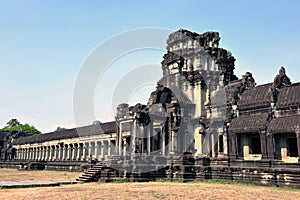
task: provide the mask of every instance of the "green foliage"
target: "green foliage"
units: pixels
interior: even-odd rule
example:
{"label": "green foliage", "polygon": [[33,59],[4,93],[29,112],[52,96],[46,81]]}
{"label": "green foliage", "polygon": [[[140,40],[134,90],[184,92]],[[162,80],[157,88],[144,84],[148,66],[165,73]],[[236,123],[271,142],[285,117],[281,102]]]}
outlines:
{"label": "green foliage", "polygon": [[95,121],[91,124],[94,125],[100,124],[102,123],[98,120]]}
{"label": "green foliage", "polygon": [[163,179],[158,179],[156,180],[155,181],[155,182],[159,182],[163,183],[167,181]]}
{"label": "green foliage", "polygon": [[21,125],[21,124],[18,120],[14,118],[15,119],[11,119],[8,123],[7,121],[7,126],[4,128],[10,128],[15,127]]}
{"label": "green foliage", "polygon": [[206,180],[206,183],[221,184],[233,184],[233,182],[226,180],[222,180],[212,179],[208,179],[210,180]]}
{"label": "green foliage", "polygon": [[41,132],[37,130],[34,126],[30,126],[28,123],[22,124],[16,119],[11,119],[4,128],[0,129],[1,131],[8,132],[23,132],[27,133],[31,135],[36,135],[41,134]]}
{"label": "green foliage", "polygon": [[114,183],[123,183],[127,182],[126,179],[118,177],[119,178],[116,178],[114,179]]}
{"label": "green foliage", "polygon": [[66,128],[60,127],[58,126],[56,130],[54,131],[56,132],[66,130]]}
{"label": "green foliage", "polygon": [[227,50],[227,55],[228,59],[232,57],[233,57],[232,54],[232,52],[228,51]]}

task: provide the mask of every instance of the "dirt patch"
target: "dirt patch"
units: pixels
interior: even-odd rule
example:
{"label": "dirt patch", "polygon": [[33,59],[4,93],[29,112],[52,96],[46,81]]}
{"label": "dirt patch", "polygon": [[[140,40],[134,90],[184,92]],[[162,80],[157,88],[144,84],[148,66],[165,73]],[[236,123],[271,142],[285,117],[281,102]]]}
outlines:
{"label": "dirt patch", "polygon": [[16,169],[12,169],[0,168],[0,181],[10,181],[29,180],[33,180],[52,181],[57,181],[61,182],[66,181],[70,181],[74,180],[79,177],[82,173],[78,172],[74,172],[54,171],[48,171],[44,170],[38,171],[21,171]]}
{"label": "dirt patch", "polygon": [[[77,199],[148,199],[220,199],[300,199],[300,190],[287,188],[263,187],[259,186],[235,184],[205,183],[181,183],[159,182],[151,182],[149,183],[90,183],[71,185],[64,185],[57,187],[29,188],[9,189],[0,189],[0,195],[1,199]],[[39,180],[59,180],[64,181],[69,180],[73,180],[78,177],[80,173],[61,172],[49,171],[29,171],[25,172],[21,171],[11,171],[11,169],[0,169],[0,180],[4,179],[11,180],[15,178],[19,179],[28,180],[28,177],[33,177]]]}
{"label": "dirt patch", "polygon": [[229,184],[205,183],[162,183],[152,182],[150,183],[90,183],[71,185],[66,185],[58,187],[37,188],[1,189],[0,192],[1,199],[80,199],[300,199],[300,190],[268,187],[253,186]]}

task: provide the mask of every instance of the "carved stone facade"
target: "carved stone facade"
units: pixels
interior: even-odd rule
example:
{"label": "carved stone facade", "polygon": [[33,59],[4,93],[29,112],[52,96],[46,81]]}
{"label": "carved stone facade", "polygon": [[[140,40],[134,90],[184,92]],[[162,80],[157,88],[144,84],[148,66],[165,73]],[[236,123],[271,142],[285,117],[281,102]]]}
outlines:
{"label": "carved stone facade", "polygon": [[58,166],[64,163],[83,163],[89,160],[101,161],[105,167],[102,171],[99,180],[104,181],[111,181],[113,177],[121,174],[126,179],[132,181],[146,181],[160,179],[183,181],[211,179],[226,179],[238,182],[243,182],[267,185],[287,185],[295,187],[300,187],[300,84],[296,83],[292,84],[286,73],[285,68],[281,67],[272,84],[256,85],[253,75],[248,71],[239,80],[234,74],[234,67],[235,58],[226,50],[219,47],[220,35],[216,32],[207,32],[202,35],[181,29],[169,35],[167,42],[167,51],[163,58],[162,64],[163,76],[158,82],[156,90],[151,93],[147,104],[138,104],[131,106],[125,103],[118,106],[115,122],[110,122],[36,136],[22,137],[14,141],[12,158],[16,163],[32,161],[45,162],[46,167],[54,163]]}

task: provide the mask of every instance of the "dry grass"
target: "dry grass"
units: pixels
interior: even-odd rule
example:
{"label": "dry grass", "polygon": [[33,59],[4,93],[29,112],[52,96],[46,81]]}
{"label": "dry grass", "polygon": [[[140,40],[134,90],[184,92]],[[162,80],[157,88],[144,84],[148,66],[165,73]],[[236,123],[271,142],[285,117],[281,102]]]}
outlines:
{"label": "dry grass", "polygon": [[45,171],[47,170],[41,171],[20,171],[16,169],[12,169],[0,168],[0,181],[9,181],[28,180],[35,180],[54,181],[69,181],[74,180],[79,177],[82,173],[74,172],[54,171]]}
{"label": "dry grass", "polygon": [[[268,187],[253,186],[230,184],[208,183],[180,183],[158,182],[153,182],[151,183],[91,183],[71,185],[65,185],[58,187],[28,188],[12,189],[0,189],[0,198],[3,199],[145,199],[215,199],[300,199],[300,190],[292,189]],[[46,175],[52,175],[54,180],[59,180],[62,172],[53,172],[43,171],[41,172],[28,172],[31,177],[41,177],[42,174]],[[0,169],[0,181],[3,176],[2,169]],[[29,179],[23,173],[23,179]],[[43,179],[47,181],[51,179]]]}

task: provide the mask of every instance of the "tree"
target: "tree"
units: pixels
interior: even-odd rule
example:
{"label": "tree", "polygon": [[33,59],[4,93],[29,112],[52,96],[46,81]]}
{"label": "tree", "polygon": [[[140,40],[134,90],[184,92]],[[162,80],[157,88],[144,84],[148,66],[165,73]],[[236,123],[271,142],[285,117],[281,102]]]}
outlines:
{"label": "tree", "polygon": [[7,126],[4,128],[9,128],[21,125],[21,123],[16,119],[11,119],[11,121],[10,119],[8,123],[7,121]]}
{"label": "tree", "polygon": [[22,124],[16,119],[11,119],[4,128],[0,129],[1,131],[8,132],[23,132],[27,133],[31,135],[37,135],[42,133],[33,126],[30,126],[28,123]]}
{"label": "tree", "polygon": [[94,125],[100,124],[102,123],[98,120],[96,120],[91,124]]}
{"label": "tree", "polygon": [[65,130],[67,129],[59,126],[58,126],[56,130],[54,131],[56,132]]}
{"label": "tree", "polygon": [[232,52],[228,51],[227,50],[227,55],[228,59],[232,57],[233,57],[232,54]]}

